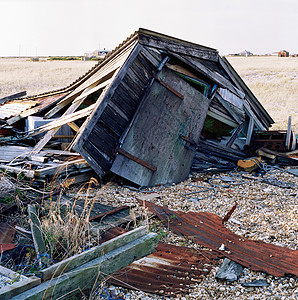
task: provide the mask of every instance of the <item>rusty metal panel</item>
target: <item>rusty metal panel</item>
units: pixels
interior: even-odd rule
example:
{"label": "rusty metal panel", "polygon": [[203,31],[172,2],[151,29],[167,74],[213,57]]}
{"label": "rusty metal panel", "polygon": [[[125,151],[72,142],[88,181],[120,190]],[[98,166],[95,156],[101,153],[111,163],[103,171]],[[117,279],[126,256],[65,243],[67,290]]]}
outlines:
{"label": "rusty metal panel", "polygon": [[14,117],[22,113],[31,108],[36,107],[36,111],[35,113],[43,109],[52,104],[59,99],[67,94],[68,93],[62,93],[64,94],[52,95],[48,96],[39,98],[26,100],[27,99],[19,100],[12,100],[0,106],[0,119],[8,119],[12,117]]}
{"label": "rusty metal panel", "polygon": [[155,252],[148,256],[132,263],[128,267],[124,268],[113,274],[109,280],[110,283],[128,288],[132,288],[143,291],[163,295],[174,295],[178,293],[185,292],[192,287],[195,283],[200,282],[204,277],[202,276],[208,274],[213,266],[217,263],[218,253],[212,252],[208,250],[197,250],[190,248],[177,246],[163,243],[159,243]]}
{"label": "rusty metal panel", "polygon": [[12,243],[15,235],[16,230],[13,223],[12,224],[6,223],[0,223],[0,243]]}
{"label": "rusty metal panel", "polygon": [[[232,260],[252,270],[265,272],[275,276],[282,276],[286,274],[292,274],[298,276],[298,251],[274,245],[260,241],[246,239],[233,233],[222,225],[223,220],[215,214],[204,212],[190,212],[186,213],[181,211],[175,212],[170,210],[164,206],[159,206],[147,201],[140,201],[162,220],[166,221],[167,226],[174,232],[180,235],[187,236],[194,241],[199,244],[214,250],[222,254]],[[220,249],[223,243],[226,250],[218,250]]]}

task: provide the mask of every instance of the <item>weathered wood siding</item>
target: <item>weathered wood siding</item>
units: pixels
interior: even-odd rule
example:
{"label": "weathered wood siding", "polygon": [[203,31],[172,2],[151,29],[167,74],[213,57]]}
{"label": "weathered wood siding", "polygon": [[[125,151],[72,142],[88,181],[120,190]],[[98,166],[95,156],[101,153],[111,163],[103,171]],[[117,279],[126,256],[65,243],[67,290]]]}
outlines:
{"label": "weathered wood siding", "polygon": [[[189,173],[194,154],[194,152],[185,148],[181,140],[180,136],[187,136],[198,142],[203,124],[211,101],[168,68],[164,68],[159,75],[159,77],[165,85],[158,80],[154,81],[147,96],[143,100],[141,108],[122,145],[122,149],[142,161],[156,168],[155,171],[134,160],[130,159],[127,155],[118,154],[112,166],[111,171],[133,182],[142,186],[151,186],[157,184],[176,183],[186,179]],[[182,95],[183,99],[176,94],[171,88]]]}
{"label": "weathered wood siding", "polygon": [[137,45],[115,79],[112,83],[109,89],[84,130],[84,134],[80,136],[73,148],[82,155],[88,162],[93,169],[100,175],[102,175],[109,170],[115,157],[115,152],[118,142],[124,131],[130,122],[138,106],[144,92],[151,79],[154,74],[159,62],[152,54],[141,45]]}

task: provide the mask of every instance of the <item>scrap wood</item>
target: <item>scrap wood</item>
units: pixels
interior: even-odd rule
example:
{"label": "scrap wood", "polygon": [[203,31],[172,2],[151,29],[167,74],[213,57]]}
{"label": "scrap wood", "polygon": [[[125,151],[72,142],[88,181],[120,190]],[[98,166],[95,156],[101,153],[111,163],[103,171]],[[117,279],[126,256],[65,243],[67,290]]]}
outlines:
{"label": "scrap wood", "polygon": [[[75,256],[77,260],[71,265],[70,260],[64,260],[59,265],[61,269],[57,270],[58,265],[50,266],[51,270],[48,268],[41,271],[44,275],[47,269],[50,280],[43,282],[38,286],[11,299],[17,300],[20,299],[56,299],[69,295],[75,291],[89,289],[109,275],[126,266],[135,260],[147,255],[155,250],[158,240],[158,235],[154,233],[149,233],[139,236],[139,232],[144,230],[138,228],[132,232],[105,243],[96,248],[97,253],[92,252],[92,249],[86,251]],[[127,241],[127,236],[133,234],[135,238]],[[104,246],[106,251],[101,250]],[[78,262],[78,257],[82,258]],[[57,276],[52,279],[52,275]],[[42,276],[45,281],[46,276]],[[105,252],[105,256],[101,254]]]}
{"label": "scrap wood", "polygon": [[298,250],[293,250],[256,240],[249,240],[233,233],[222,225],[222,218],[212,213],[202,212],[189,212],[187,213],[179,211],[174,212],[170,210],[165,206],[159,206],[147,201],[139,202],[147,207],[161,219],[165,221],[170,230],[179,235],[187,236],[195,242],[201,245],[214,250],[224,255],[230,259],[244,266],[256,271],[260,271],[268,273],[274,276],[283,276],[286,274],[292,274],[298,277]]}
{"label": "scrap wood", "polygon": [[146,257],[134,262],[128,266],[111,275],[109,282],[116,285],[131,289],[131,288],[151,293],[170,296],[176,294],[184,293],[203,279],[202,275],[208,274],[213,266],[217,264],[218,254],[212,251],[203,249],[198,250],[186,247],[177,246],[160,242],[157,247],[155,252]]}

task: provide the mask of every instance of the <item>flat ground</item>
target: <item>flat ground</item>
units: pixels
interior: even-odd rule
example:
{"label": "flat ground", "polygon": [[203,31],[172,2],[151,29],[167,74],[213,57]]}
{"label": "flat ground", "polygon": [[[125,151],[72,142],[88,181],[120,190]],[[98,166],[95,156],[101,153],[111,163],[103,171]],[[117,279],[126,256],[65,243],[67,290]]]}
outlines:
{"label": "flat ground", "polygon": [[[291,115],[294,131],[298,133],[298,58],[291,57],[287,58],[273,57],[227,57],[230,62],[275,121],[274,129],[287,129],[288,116]],[[92,67],[97,63],[93,61],[50,61],[45,58],[37,62],[33,62],[28,58],[0,58],[0,98],[10,94],[26,90],[28,95],[33,95],[67,86],[79,77],[86,73]]]}
{"label": "flat ground", "polygon": [[[233,177],[237,184],[231,184],[224,188],[221,174],[192,174],[196,179],[191,178],[179,184],[166,187],[147,189],[143,192],[157,191],[160,196],[151,201],[159,205],[167,205],[169,209],[187,212],[192,211],[207,211],[223,217],[237,201],[238,205],[231,219],[227,222],[226,227],[236,234],[250,239],[259,240],[294,250],[298,249],[297,239],[298,201],[298,177],[289,174],[284,170],[277,170],[273,169],[262,177],[243,177],[245,174],[234,172],[223,175]],[[298,58],[258,57],[230,57],[229,60],[277,123],[275,128],[286,128],[288,115],[292,115],[294,127],[298,133],[298,109],[297,105],[298,91],[297,79],[298,71]],[[180,296],[169,298],[174,300],[215,299],[298,299],[298,279],[294,276],[287,276],[277,277],[245,268],[238,281],[230,283],[217,281],[214,276],[221,265],[222,259],[201,282],[196,284],[193,289]],[[25,59],[0,59],[0,97],[27,89],[28,94],[34,94],[66,86],[93,66],[95,62],[82,62],[78,61],[64,62],[31,62]],[[164,242],[177,245],[200,249],[199,245],[190,241],[190,239],[178,236],[169,230],[163,223],[144,212],[136,200],[142,193],[127,186],[123,186],[113,182],[109,182],[100,188],[91,188],[87,197],[85,192],[80,193],[79,197],[83,199],[91,199],[102,204],[117,206],[136,204],[135,212],[141,213],[142,218],[141,222],[149,223],[149,228],[159,234]],[[149,300],[164,299],[164,297],[111,286],[107,282],[105,286],[110,291],[114,290],[117,299],[144,299]],[[264,287],[248,288],[241,286],[245,282],[250,282],[256,279],[265,279],[269,286]],[[68,191],[68,195],[76,195],[78,191],[77,186]],[[82,299],[102,299],[102,297],[94,295]],[[210,178],[218,185],[210,189]],[[16,221],[18,225],[25,226],[20,223],[22,219],[18,217]],[[53,219],[53,225],[57,228],[57,221]],[[99,289],[98,293],[104,294],[103,290]],[[186,197],[188,193],[192,193],[190,198]]]}
{"label": "flat ground", "polygon": [[288,116],[292,115],[292,123],[294,131],[298,134],[298,58],[294,57],[283,58],[279,57],[268,57],[262,56],[260,57],[228,57],[229,61],[271,116],[275,122],[273,126],[274,129],[286,129],[287,127]]}

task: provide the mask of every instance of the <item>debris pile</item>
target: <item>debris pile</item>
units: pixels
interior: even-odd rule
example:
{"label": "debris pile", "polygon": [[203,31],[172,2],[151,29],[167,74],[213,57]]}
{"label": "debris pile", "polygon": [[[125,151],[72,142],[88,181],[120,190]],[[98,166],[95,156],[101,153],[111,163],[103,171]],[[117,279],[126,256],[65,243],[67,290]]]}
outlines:
{"label": "debris pile", "polygon": [[[270,131],[273,120],[225,58],[220,57],[217,50],[144,29],[139,29],[86,74],[64,89],[29,97],[23,97],[24,93],[0,99],[0,168],[3,172],[0,182],[1,199],[0,208],[2,215],[14,210],[23,211],[27,205],[30,228],[17,227],[24,236],[17,244],[14,237],[17,228],[12,222],[1,223],[1,237],[0,242],[2,263],[10,261],[14,254],[20,254],[19,267],[27,274],[39,275],[39,279],[24,278],[23,282],[33,282],[26,286],[20,282],[16,288],[0,290],[0,296],[8,298],[22,293],[19,297],[60,297],[77,289],[83,290],[113,273],[108,283],[161,295],[172,296],[187,292],[208,277],[223,257],[229,258],[215,276],[219,280],[237,281],[246,268],[267,273],[273,276],[298,275],[297,250],[242,236],[226,228],[231,220],[231,216],[243,203],[242,194],[233,194],[233,190],[241,189],[248,181],[294,192],[298,185],[276,176],[276,172],[289,172],[297,177],[297,169],[281,169],[283,166],[298,166],[297,138],[291,128],[291,117],[286,131]],[[144,227],[128,231],[117,226],[128,224],[126,229],[135,227],[146,208],[163,221],[158,225],[167,228],[167,234],[182,236],[201,248],[196,249],[158,242],[158,235],[151,233]],[[94,177],[104,180],[111,174],[119,181],[129,185],[123,198],[118,191],[111,201],[90,192],[98,182]],[[84,197],[62,193],[73,184],[90,182]],[[224,194],[230,197],[224,208],[234,206],[225,216],[220,218],[216,210],[224,207],[213,199]],[[59,243],[59,248],[68,253],[68,257],[56,263],[53,247],[49,246],[53,240]],[[263,279],[258,279],[243,283],[243,287],[267,286]],[[63,240],[62,233],[71,233],[70,227],[75,230],[75,247],[71,242]],[[190,172],[203,173],[209,178],[192,176],[189,180]],[[219,171],[228,173],[215,177],[209,174]],[[143,223],[150,223],[147,210]],[[30,267],[24,265],[24,259],[31,260]],[[175,210],[166,207],[179,202]],[[45,231],[51,226],[57,227],[55,231]],[[29,185],[21,186],[24,179]],[[163,190],[170,196],[164,197]]]}

